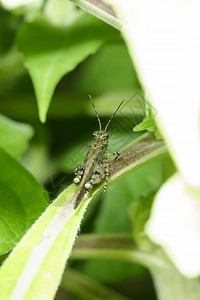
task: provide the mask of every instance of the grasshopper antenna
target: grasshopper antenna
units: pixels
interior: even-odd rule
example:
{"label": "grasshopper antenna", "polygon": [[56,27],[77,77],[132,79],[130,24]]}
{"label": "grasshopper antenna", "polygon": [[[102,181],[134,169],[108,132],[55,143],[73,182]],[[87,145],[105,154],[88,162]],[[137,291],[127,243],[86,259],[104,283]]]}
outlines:
{"label": "grasshopper antenna", "polygon": [[99,124],[99,130],[101,130],[101,122],[98,114],[93,101],[91,95],[89,95],[90,100],[95,111]]}
{"label": "grasshopper antenna", "polygon": [[125,100],[125,98],[119,105],[109,120],[106,125],[105,130],[106,132],[108,127],[108,126],[115,115]]}

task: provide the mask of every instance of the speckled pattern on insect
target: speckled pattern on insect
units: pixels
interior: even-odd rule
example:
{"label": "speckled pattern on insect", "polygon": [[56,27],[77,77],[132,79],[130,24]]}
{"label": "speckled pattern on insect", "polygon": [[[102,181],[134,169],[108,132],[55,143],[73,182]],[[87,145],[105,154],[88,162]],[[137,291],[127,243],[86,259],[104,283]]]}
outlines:
{"label": "speckled pattern on insect", "polygon": [[116,155],[116,160],[120,153],[116,152],[108,154],[108,143],[109,135],[107,131],[108,126],[116,113],[124,101],[122,101],[107,123],[104,130],[102,130],[101,122],[93,102],[91,96],[89,95],[91,102],[96,113],[97,118],[99,123],[99,130],[93,133],[94,142],[90,145],[86,156],[83,164],[79,165],[74,171],[76,177],[75,177],[73,181],[76,185],[80,184],[78,189],[75,195],[74,204],[74,210],[78,206],[82,198],[89,193],[89,192],[94,186],[99,184],[105,181],[104,188],[104,192],[106,190],[109,172],[108,163],[108,157],[112,155]]}

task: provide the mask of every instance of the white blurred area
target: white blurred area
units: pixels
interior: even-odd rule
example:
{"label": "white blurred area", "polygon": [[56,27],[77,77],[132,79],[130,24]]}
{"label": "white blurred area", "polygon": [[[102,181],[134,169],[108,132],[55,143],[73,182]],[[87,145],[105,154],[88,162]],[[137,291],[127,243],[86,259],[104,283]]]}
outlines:
{"label": "white blurred area", "polygon": [[[155,199],[150,219],[147,224],[146,230],[150,238],[157,244],[161,245],[180,271],[187,277],[194,277],[200,275],[200,199],[196,197],[200,192],[200,69],[200,1],[194,0],[167,0],[111,0],[124,24],[125,38],[132,58],[145,92],[158,113],[156,118],[170,153],[178,169],[178,175],[171,178],[167,183],[162,186]],[[196,195],[188,188],[195,190]]]}
{"label": "white blurred area", "polygon": [[190,277],[198,276],[200,268],[200,261],[199,257],[200,249],[200,204],[199,200],[190,193],[180,176],[176,175],[166,183],[164,185],[158,193],[154,201],[154,205],[150,219],[146,226],[146,231],[148,235],[154,242],[162,245],[175,264],[185,276]]}
{"label": "white blurred area", "polygon": [[182,1],[178,0],[170,1],[146,0],[122,0],[113,1],[118,7],[119,14],[123,19],[127,36],[127,42],[129,49],[138,71],[141,81],[148,96],[153,105],[158,112],[157,118],[171,154],[175,161],[179,169],[187,183],[194,187],[200,187],[200,93],[199,89],[200,67],[200,20],[199,16],[200,6],[200,1]]}
{"label": "white blurred area", "polygon": [[42,5],[43,1],[44,0],[0,0],[0,3],[4,8],[12,10],[10,9],[16,9],[20,7],[26,6],[39,7]]}

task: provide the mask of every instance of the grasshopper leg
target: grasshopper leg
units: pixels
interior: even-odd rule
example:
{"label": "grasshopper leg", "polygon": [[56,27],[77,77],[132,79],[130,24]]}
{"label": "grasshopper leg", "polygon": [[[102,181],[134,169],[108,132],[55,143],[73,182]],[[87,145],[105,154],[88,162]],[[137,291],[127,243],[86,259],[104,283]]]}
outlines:
{"label": "grasshopper leg", "polygon": [[101,183],[105,180],[105,170],[103,166],[98,165],[94,173],[89,181],[85,184],[85,188],[88,190],[91,190],[95,184],[96,185],[97,185]]}
{"label": "grasshopper leg", "polygon": [[85,165],[84,164],[80,164],[82,165],[77,166],[75,170],[74,169],[75,177],[73,181],[75,184],[79,184],[81,180],[85,169]]}
{"label": "grasshopper leg", "polygon": [[115,156],[116,154],[115,160],[117,160],[119,156],[121,153],[122,152],[116,151],[118,152],[109,153],[108,156]]}
{"label": "grasshopper leg", "polygon": [[106,177],[105,178],[104,191],[103,192],[105,193],[107,187],[109,172],[109,168],[108,159],[108,155],[106,158],[105,171]]}
{"label": "grasshopper leg", "polygon": [[104,192],[106,191],[108,180],[109,172],[109,168],[108,157],[110,156],[114,156],[116,155],[115,159],[116,161],[121,153],[118,151],[116,152],[115,152],[108,154],[106,158],[105,159],[105,173],[106,175],[104,187]]}

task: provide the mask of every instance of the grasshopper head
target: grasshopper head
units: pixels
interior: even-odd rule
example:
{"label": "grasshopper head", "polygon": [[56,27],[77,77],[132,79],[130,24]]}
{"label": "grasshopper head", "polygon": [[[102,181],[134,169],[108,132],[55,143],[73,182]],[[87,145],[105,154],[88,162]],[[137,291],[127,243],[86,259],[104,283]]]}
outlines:
{"label": "grasshopper head", "polygon": [[98,130],[100,131],[95,131],[93,134],[93,136],[95,141],[100,141],[98,142],[103,141],[107,141],[109,137],[109,135],[106,131],[102,130]]}

